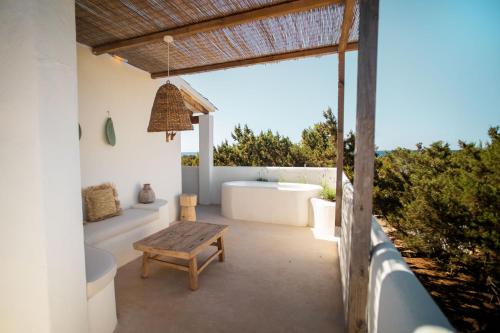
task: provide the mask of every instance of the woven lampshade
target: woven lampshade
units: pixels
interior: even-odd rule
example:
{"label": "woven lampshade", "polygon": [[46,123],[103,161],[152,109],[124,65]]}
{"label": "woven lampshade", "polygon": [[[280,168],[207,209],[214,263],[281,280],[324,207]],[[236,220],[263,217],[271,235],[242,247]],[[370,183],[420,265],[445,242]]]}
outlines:
{"label": "woven lampshade", "polygon": [[167,140],[172,139],[175,134],[175,132],[189,130],[193,130],[193,126],[190,119],[190,112],[186,107],[180,91],[177,87],[169,82],[158,88],[151,113],[149,125],[147,131],[150,132],[167,132]]}

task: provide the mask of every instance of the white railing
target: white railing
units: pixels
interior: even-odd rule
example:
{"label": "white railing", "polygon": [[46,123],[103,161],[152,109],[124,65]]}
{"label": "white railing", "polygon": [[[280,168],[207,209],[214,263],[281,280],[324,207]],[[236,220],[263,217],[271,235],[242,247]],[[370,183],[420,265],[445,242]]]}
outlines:
{"label": "white railing", "polygon": [[340,263],[341,277],[343,296],[342,294],[345,313],[347,317],[348,303],[348,296],[349,274],[350,252],[349,252],[351,241],[351,234],[350,229],[353,222],[353,188],[350,182],[344,180],[343,189],[342,212],[342,218],[340,239],[338,244],[338,248]]}
{"label": "white railing", "polygon": [[[453,328],[432,298],[406,264],[402,256],[382,230],[375,218],[373,217],[371,235],[371,252],[368,301],[367,307],[368,327],[368,332],[372,333],[377,332],[453,332]],[[338,244],[345,315],[347,315],[349,307],[347,303],[349,288],[349,264],[350,258],[349,251],[352,240],[350,231],[353,223],[353,188],[349,181],[345,181],[343,195],[342,228],[340,240]]]}

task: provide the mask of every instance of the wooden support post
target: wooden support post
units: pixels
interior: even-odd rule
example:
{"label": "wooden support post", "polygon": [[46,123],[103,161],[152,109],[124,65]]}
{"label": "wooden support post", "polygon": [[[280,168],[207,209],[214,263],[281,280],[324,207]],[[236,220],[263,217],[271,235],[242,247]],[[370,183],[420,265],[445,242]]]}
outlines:
{"label": "wooden support post", "polygon": [[193,125],[198,124],[199,124],[199,116],[192,116],[191,114],[190,119],[190,120]]}
{"label": "wooden support post", "polygon": [[341,226],[342,212],[343,184],[343,168],[344,146],[344,91],[345,69],[345,53],[340,51],[338,59],[338,119],[336,145],[336,152],[337,156],[336,163],[336,197],[335,226]]}
{"label": "wooden support post", "polygon": [[358,57],[358,71],[356,125],[356,134],[353,209],[353,221],[351,233],[349,275],[347,305],[347,329],[348,333],[359,332],[367,332],[367,313],[366,309],[368,297],[370,253],[370,236],[372,216],[372,197],[374,165],[374,142],[375,122],[376,88],[377,56],[379,0],[360,0],[359,46]]}
{"label": "wooden support post", "polygon": [[336,178],[336,201],[335,222],[335,226],[342,226],[342,210],[343,188],[343,169],[344,147],[344,93],[345,71],[345,52],[347,48],[350,30],[353,23],[356,0],[346,0],[344,3],[344,11],[339,42],[338,73],[338,110],[337,143]]}

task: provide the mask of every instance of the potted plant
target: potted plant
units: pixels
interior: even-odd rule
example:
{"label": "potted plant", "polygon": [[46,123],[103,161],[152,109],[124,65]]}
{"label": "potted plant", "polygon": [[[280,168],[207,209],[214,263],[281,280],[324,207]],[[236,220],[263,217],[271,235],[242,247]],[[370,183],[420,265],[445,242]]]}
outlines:
{"label": "potted plant", "polygon": [[336,190],[325,182],[324,181],[320,194],[319,198],[311,198],[312,214],[313,227],[317,233],[324,234],[333,235],[335,231],[335,210]]}

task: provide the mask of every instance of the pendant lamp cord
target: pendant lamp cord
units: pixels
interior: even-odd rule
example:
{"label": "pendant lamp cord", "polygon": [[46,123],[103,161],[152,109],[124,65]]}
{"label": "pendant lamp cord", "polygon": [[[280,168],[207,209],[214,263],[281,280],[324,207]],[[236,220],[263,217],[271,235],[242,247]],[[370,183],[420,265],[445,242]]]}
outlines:
{"label": "pendant lamp cord", "polygon": [[170,43],[166,43],[168,44],[167,47],[167,81],[169,81],[170,65]]}

